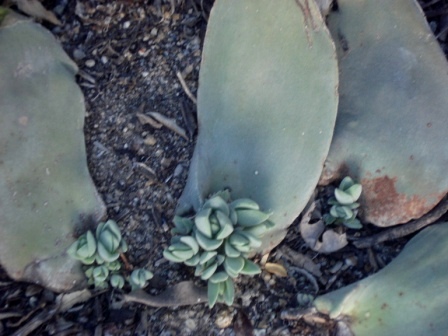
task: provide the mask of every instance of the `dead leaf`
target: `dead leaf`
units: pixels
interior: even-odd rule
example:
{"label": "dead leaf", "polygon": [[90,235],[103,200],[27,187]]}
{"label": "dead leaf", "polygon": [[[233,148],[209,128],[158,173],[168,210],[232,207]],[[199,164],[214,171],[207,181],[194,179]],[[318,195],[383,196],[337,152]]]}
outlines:
{"label": "dead leaf", "polygon": [[45,20],[56,25],[61,25],[61,23],[54,13],[45,9],[41,3],[37,0],[12,0],[13,4],[14,2],[20,10],[28,15],[37,19]]}
{"label": "dead leaf", "polygon": [[285,245],[280,247],[277,251],[277,253],[281,253],[283,257],[296,266],[304,269],[314,275],[318,277],[322,277],[322,272],[320,271],[320,267],[318,264],[314,263],[312,259],[307,256],[296,251],[290,248]]}
{"label": "dead leaf", "polygon": [[159,113],[155,112],[149,112],[150,116],[157,120],[160,123],[172,131],[176,133],[187,140],[188,140],[188,137],[185,130],[178,126],[175,120],[167,117]]}
{"label": "dead leaf", "polygon": [[147,124],[153,127],[153,128],[160,129],[163,125],[160,123],[159,123],[153,119],[141,113],[137,113],[137,117],[139,121],[142,125],[146,125]]}
{"label": "dead leaf", "polygon": [[344,234],[339,234],[334,231],[330,229],[325,231],[326,227],[322,219],[315,223],[311,224],[309,222],[316,205],[314,201],[305,212],[303,216],[302,220],[300,224],[300,232],[302,237],[305,241],[309,247],[315,251],[322,253],[331,253],[339,250],[346,246],[348,243],[345,232]]}
{"label": "dead leaf", "polygon": [[132,302],[144,304],[153,307],[168,307],[189,305],[193,305],[208,302],[207,293],[207,289],[197,287],[192,281],[184,281],[186,282],[181,282],[167,289],[157,296],[152,296],[141,290],[135,290],[128,294],[123,295],[123,303],[128,302]]}
{"label": "dead leaf", "polygon": [[286,270],[283,265],[276,263],[266,263],[265,265],[265,269],[266,271],[279,277],[287,277],[288,275]]}
{"label": "dead leaf", "polygon": [[89,300],[92,296],[91,292],[89,290],[85,289],[83,290],[82,290],[66,294],[61,294],[57,296],[56,301],[59,307],[58,311],[61,312],[65,312],[71,308],[75,305]]}
{"label": "dead leaf", "polygon": [[263,266],[266,264],[270,254],[268,253],[266,253],[261,259],[259,263],[262,267]]}

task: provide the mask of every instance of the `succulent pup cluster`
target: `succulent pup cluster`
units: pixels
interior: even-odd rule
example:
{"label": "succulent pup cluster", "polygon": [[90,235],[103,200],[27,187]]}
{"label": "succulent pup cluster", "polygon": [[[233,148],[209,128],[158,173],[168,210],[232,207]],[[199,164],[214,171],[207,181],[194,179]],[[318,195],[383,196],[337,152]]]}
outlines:
{"label": "succulent pup cluster", "polygon": [[217,302],[224,302],[228,305],[232,305],[234,298],[234,286],[233,279],[240,274],[254,275],[260,273],[260,267],[248,259],[248,255],[256,248],[261,247],[261,238],[274,224],[268,219],[272,214],[261,211],[259,205],[253,200],[244,198],[231,201],[229,191],[223,191],[211,196],[203,205],[194,216],[188,217],[175,216],[173,234],[177,234],[172,239],[171,244],[163,253],[164,257],[171,261],[195,267],[195,275],[208,282],[208,297],[211,308]]}

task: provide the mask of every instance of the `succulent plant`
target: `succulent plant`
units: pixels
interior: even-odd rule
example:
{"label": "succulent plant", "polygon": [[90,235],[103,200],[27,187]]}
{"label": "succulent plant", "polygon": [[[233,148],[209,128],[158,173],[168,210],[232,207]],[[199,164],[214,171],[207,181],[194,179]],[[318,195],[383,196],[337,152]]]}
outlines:
{"label": "succulent plant", "polygon": [[90,230],[84,234],[79,237],[77,241],[72,244],[66,252],[73,258],[77,260],[80,260],[83,264],[88,265],[92,265],[95,261],[97,244],[94,236]]}
{"label": "succulent plant", "polygon": [[361,185],[354,182],[351,178],[347,176],[341,182],[338,188],[334,189],[334,196],[327,202],[331,205],[330,213],[323,216],[324,220],[327,225],[334,224],[342,224],[349,228],[356,229],[362,228],[362,224],[356,217],[358,213],[358,209],[360,205],[357,201],[361,195],[362,189]]}
{"label": "succulent plant", "polygon": [[110,283],[111,287],[121,289],[123,288],[125,284],[125,280],[124,277],[118,274],[112,274],[110,277]]}
{"label": "succulent plant", "polygon": [[271,214],[261,211],[259,206],[255,201],[245,198],[230,202],[230,194],[227,190],[211,196],[203,205],[195,215],[191,218],[176,216],[173,221],[175,226],[173,233],[177,235],[172,238],[171,244],[163,253],[164,257],[173,262],[181,262],[188,266],[195,266],[195,275],[208,282],[208,292],[209,304],[212,308],[216,302],[224,302],[229,305],[233,304],[234,294],[234,285],[232,279],[241,274],[252,275],[260,273],[260,267],[246,258],[249,254],[261,245],[261,237],[275,225],[269,219]]}
{"label": "succulent plant", "polygon": [[99,263],[106,262],[112,262],[118,259],[121,252],[127,252],[127,246],[125,242],[122,238],[120,231],[116,223],[112,220],[108,220],[108,221],[104,223],[100,223],[97,227],[96,232],[97,245],[98,254],[97,259]]}
{"label": "succulent plant", "polygon": [[[119,259],[120,253],[126,252],[128,248],[115,221],[110,220],[98,224],[96,231],[96,238],[90,230],[83,234],[71,245],[67,251],[68,255],[77,260],[81,261],[83,265],[90,265],[85,270],[85,276],[87,277],[89,285],[94,285],[98,288],[107,288],[109,284],[114,288],[123,288],[125,284],[125,278],[117,272],[121,270],[122,265]],[[143,269],[135,269],[131,274],[128,281],[132,289],[141,288],[146,286],[148,280],[154,276],[150,271]]]}
{"label": "succulent plant", "polygon": [[[192,212],[199,212],[206,198],[214,191],[229,188],[234,199],[248,197],[257,201],[261,208],[272,213],[271,219],[276,226],[259,241],[252,238],[251,249],[255,252],[266,253],[277,245],[284,237],[287,229],[303,210],[315,188],[322,170],[322,164],[328,152],[335,122],[338,102],[338,70],[334,45],[315,1],[293,0],[216,0],[209,19],[203,49],[198,92],[198,114],[199,132],[186,186],[178,204],[176,214],[183,217]],[[242,252],[249,248],[245,239],[233,237]],[[178,227],[179,231],[186,230],[193,224],[187,217]],[[245,227],[244,232],[264,231],[263,226],[251,228]],[[240,215],[252,217],[252,208]],[[211,243],[219,243],[215,232]]]}
{"label": "succulent plant", "polygon": [[135,269],[131,274],[129,279],[129,283],[130,283],[133,289],[139,288],[143,288],[147,285],[147,281],[153,278],[153,273],[147,270],[143,269]]}

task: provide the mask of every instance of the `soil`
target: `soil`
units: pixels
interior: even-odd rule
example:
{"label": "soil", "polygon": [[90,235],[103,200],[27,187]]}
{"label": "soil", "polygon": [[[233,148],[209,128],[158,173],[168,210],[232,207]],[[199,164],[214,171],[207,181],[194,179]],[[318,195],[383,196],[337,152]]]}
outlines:
{"label": "soil", "polygon": [[[212,0],[75,0],[43,1],[46,7],[54,11],[63,24],[59,27],[45,24],[57,36],[66,51],[78,64],[80,71],[77,80],[85,95],[87,113],[85,131],[89,168],[94,181],[107,206],[108,217],[118,223],[130,248],[126,256],[133,267],[145,267],[155,274],[146,290],[153,295],[179,282],[194,279],[191,269],[165,260],[161,253],[169,243],[175,206],[185,184],[197,132],[195,103],[189,98],[178,77],[179,72],[194,97],[197,91],[202,44]],[[154,308],[137,304],[116,304],[117,291],[95,291],[92,299],[79,303],[65,313],[51,314],[50,308],[58,295],[38,286],[11,281],[0,269],[0,335],[230,335],[332,335],[334,329],[331,320],[313,324],[298,320],[281,319],[281,313],[287,309],[298,307],[297,293],[322,294],[354,282],[378,271],[397,255],[409,237],[375,245],[369,249],[358,249],[351,244],[342,250],[328,255],[319,254],[309,249],[298,232],[298,223],[294,223],[283,243],[269,254],[269,262],[282,264],[288,272],[288,277],[282,277],[264,270],[260,276],[242,278],[237,284],[236,299],[232,307],[219,303],[211,310],[204,304],[174,308]],[[445,52],[445,40],[448,29],[447,1],[421,1]],[[139,115],[156,112],[175,121],[187,133],[184,137],[164,126],[147,124]],[[298,264],[290,255],[306,256],[320,268],[321,274],[316,274]],[[361,234],[368,236],[380,231],[367,225]]]}

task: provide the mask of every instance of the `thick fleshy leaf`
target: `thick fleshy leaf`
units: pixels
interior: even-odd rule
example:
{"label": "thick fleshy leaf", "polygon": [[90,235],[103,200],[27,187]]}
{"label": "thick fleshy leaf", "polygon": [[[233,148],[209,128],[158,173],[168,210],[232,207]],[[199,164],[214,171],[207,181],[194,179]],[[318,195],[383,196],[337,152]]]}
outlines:
{"label": "thick fleshy leaf", "polygon": [[261,239],[260,239],[248,232],[246,231],[240,230],[237,232],[249,240],[249,244],[251,248],[255,249],[261,246],[262,242]]}
{"label": "thick fleshy leaf", "polygon": [[446,171],[448,152],[446,144],[446,126],[448,122],[448,68],[446,58],[429,26],[417,1],[411,0],[338,0],[338,10],[331,12],[328,18],[328,24],[336,45],[340,68],[340,103],[333,141],[322,174],[321,184],[326,184],[340,178],[342,174],[351,176],[362,185],[363,189],[360,201],[363,209],[362,214],[364,221],[382,227],[388,227],[421,217],[433,208],[448,193],[448,175]]}
{"label": "thick fleshy leaf", "polygon": [[194,221],[191,219],[179,216],[175,216],[173,220],[174,226],[175,224],[175,229],[173,229],[174,233],[180,234],[182,235],[186,235],[190,234],[194,225]]}
{"label": "thick fleshy leaf", "polygon": [[240,272],[242,274],[251,275],[255,275],[261,273],[261,270],[259,266],[251,261],[246,259],[244,263],[244,266]]}
{"label": "thick fleshy leaf", "polygon": [[67,55],[53,34],[42,26],[8,9],[2,13],[0,25],[0,201],[0,263],[9,276],[18,281],[33,282],[57,292],[67,292],[85,284],[85,277],[78,262],[65,253],[74,240],[74,232],[99,222],[105,214],[105,207],[92,181],[87,167],[83,126],[86,112],[83,95],[75,80],[77,66]]}
{"label": "thick fleshy leaf", "polygon": [[217,283],[226,281],[228,279],[229,275],[225,272],[224,272],[220,271],[222,272],[217,272],[210,277],[209,282]]}
{"label": "thick fleshy leaf", "polygon": [[356,201],[356,199],[351,195],[346,192],[341,190],[342,189],[337,188],[336,190],[335,188],[335,197],[338,202],[343,205],[351,204],[352,203]]}
{"label": "thick fleshy leaf", "polygon": [[164,258],[170,261],[175,262],[184,262],[184,260],[183,259],[176,256],[172,254],[172,252],[168,250],[164,250],[163,253]]}
{"label": "thick fleshy leaf", "polygon": [[235,291],[234,288],[234,284],[232,279],[230,278],[228,278],[224,283],[225,288],[223,293],[224,301],[228,306],[231,306],[233,304]]}
{"label": "thick fleshy leaf", "polygon": [[201,277],[202,280],[207,280],[214,274],[217,269],[218,266],[217,263],[214,263],[211,265],[202,272]]}
{"label": "thick fleshy leaf", "polygon": [[199,246],[196,240],[196,239],[191,236],[184,236],[180,238],[180,240],[181,242],[189,246],[193,252],[193,254],[197,254],[199,250]]}
{"label": "thick fleshy leaf", "polygon": [[206,251],[201,254],[201,255],[199,263],[202,265],[203,264],[204,264],[213,258],[217,255],[217,251]]}
{"label": "thick fleshy leaf", "polygon": [[354,184],[354,185],[347,189],[345,192],[346,193],[350,195],[351,195],[355,202],[356,201],[357,201],[361,195],[362,191],[362,186],[359,184]]}
{"label": "thick fleshy leaf", "polygon": [[97,252],[100,257],[105,261],[108,262],[112,262],[118,259],[119,257],[119,252],[111,252],[106,249],[102,244],[98,244],[97,248]]}
{"label": "thick fleshy leaf", "polygon": [[238,246],[247,245],[250,243],[249,239],[248,239],[240,234],[239,232],[235,232],[230,236],[229,241],[233,246]]}
{"label": "thick fleshy leaf", "polygon": [[245,264],[245,259],[241,257],[235,258],[231,258],[227,257],[224,262],[224,266],[226,270],[230,269],[230,272],[234,274],[236,274],[240,273],[243,268]]}
{"label": "thick fleshy leaf", "polygon": [[185,261],[184,262],[185,265],[190,266],[195,266],[199,264],[200,258],[199,254],[194,255],[192,258],[191,258]]}
{"label": "thick fleshy leaf", "polygon": [[207,286],[208,298],[209,307],[212,308],[216,303],[218,299],[220,291],[221,283],[214,283],[210,281],[209,281]]}
{"label": "thick fleshy leaf", "polygon": [[210,239],[203,235],[201,232],[197,231],[195,234],[196,239],[199,245],[206,251],[211,251],[215,250],[219,247],[220,247],[224,240],[220,240]]}
{"label": "thick fleshy leaf", "polygon": [[314,190],[322,169],[322,163],[327,155],[335,122],[338,97],[338,71],[334,46],[318,7],[314,1],[296,0],[217,0],[210,15],[203,49],[198,94],[198,119],[200,127],[197,142],[191,163],[187,184],[179,202],[177,213],[187,213],[193,209],[197,211],[209,194],[227,187],[231,190],[234,200],[249,197],[259,204],[260,208],[273,213],[271,219],[276,225],[257,250],[266,252],[276,246],[286,234],[286,229],[302,211]]}
{"label": "thick fleshy leaf", "polygon": [[212,233],[211,226],[209,218],[211,213],[212,213],[212,209],[203,209],[198,212],[194,219],[195,225],[197,229],[198,230],[204,235],[209,238],[212,238]]}
{"label": "thick fleshy leaf", "polygon": [[235,249],[230,243],[229,240],[225,240],[225,244],[224,249],[225,247],[225,254],[229,257],[233,257],[235,258],[240,256],[241,254],[241,252],[240,251]]}
{"label": "thick fleshy leaf", "polygon": [[183,261],[185,261],[193,257],[194,256],[194,252],[190,249],[191,250],[183,251],[179,250],[175,250],[171,251],[172,254],[176,257],[177,257]]}
{"label": "thick fleshy leaf", "polygon": [[250,199],[246,198],[241,198],[231,202],[230,207],[233,209],[237,210],[241,210],[245,209],[260,210],[259,204]]}
{"label": "thick fleshy leaf", "polygon": [[213,196],[213,197],[209,199],[204,203],[203,207],[204,209],[208,208],[221,211],[225,216],[229,216],[230,211],[229,206],[224,199],[220,196]]}
{"label": "thick fleshy leaf", "polygon": [[346,190],[355,184],[355,183],[351,177],[349,176],[345,176],[340,183],[339,188],[340,189],[344,191]]}
{"label": "thick fleshy leaf", "polygon": [[248,209],[250,210],[236,210],[237,216],[237,223],[242,226],[247,227],[251,227],[262,223],[267,220],[268,220],[271,215],[258,210],[252,210]]}
{"label": "thick fleshy leaf", "polygon": [[445,335],[448,328],[448,320],[446,316],[446,310],[448,299],[446,288],[448,281],[448,223],[439,223],[425,229],[410,240],[400,254],[389,264],[377,273],[353,284],[321,296],[314,301],[314,305],[320,313],[328,314],[332,318],[338,321],[345,321],[352,334],[366,336],[389,335]]}

